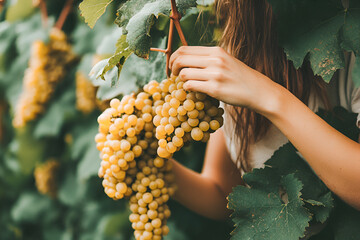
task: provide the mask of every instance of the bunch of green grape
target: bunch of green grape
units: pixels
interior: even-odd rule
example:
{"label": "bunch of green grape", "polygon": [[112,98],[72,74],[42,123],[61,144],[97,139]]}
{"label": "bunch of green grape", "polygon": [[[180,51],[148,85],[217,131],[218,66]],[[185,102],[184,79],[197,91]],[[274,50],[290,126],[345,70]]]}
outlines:
{"label": "bunch of green grape", "polygon": [[178,77],[173,77],[164,80],[159,84],[153,81],[149,83],[149,86],[145,86],[144,90],[159,92],[164,96],[164,103],[156,107],[153,122],[156,127],[156,136],[159,145],[157,152],[160,157],[168,158],[182,147],[184,143],[191,140],[207,142],[211,133],[217,130],[223,124],[223,120],[222,116],[224,112],[222,108],[219,108],[219,101],[208,96],[202,93],[186,92],[183,88],[184,82]]}
{"label": "bunch of green grape", "polygon": [[129,198],[131,214],[129,218],[136,238],[141,240],[152,239],[160,239],[170,231],[166,223],[171,214],[167,203],[169,199],[175,192],[174,178],[170,159],[173,153],[181,149],[185,142],[193,140],[206,142],[209,138],[211,132],[215,131],[221,126],[223,121],[222,117],[223,111],[219,106],[219,102],[202,93],[186,92],[183,88],[183,83],[178,77],[172,77],[161,82],[152,81],[145,85],[142,91],[136,94],[126,95],[120,100],[116,98],[110,101],[110,106],[98,117],[99,131],[95,138],[102,162],[98,174],[103,180],[104,191],[109,197],[115,199]]}

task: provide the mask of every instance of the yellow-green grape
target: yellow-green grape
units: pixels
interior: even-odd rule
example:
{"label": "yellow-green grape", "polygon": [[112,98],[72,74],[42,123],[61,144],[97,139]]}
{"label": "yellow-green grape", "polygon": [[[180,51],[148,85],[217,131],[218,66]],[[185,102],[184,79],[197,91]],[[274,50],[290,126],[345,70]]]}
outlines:
{"label": "yellow-green grape", "polygon": [[194,141],[198,141],[202,140],[203,136],[203,131],[199,128],[193,128],[191,131],[191,135],[192,139],[196,140]]}
{"label": "yellow-green grape", "polygon": [[[152,95],[156,92],[161,92],[164,102],[152,108],[155,114],[153,117],[153,123],[156,128],[155,137],[159,140],[158,145],[157,154],[163,158],[170,158],[174,152],[178,151],[183,146],[185,142],[191,139],[198,141],[207,141],[209,138],[209,133],[217,130],[222,124],[222,119],[223,109],[219,108],[219,102],[202,93],[186,92],[183,88],[183,82],[177,77],[173,76],[170,78],[162,81],[160,84],[151,82],[144,87],[145,92]],[[176,129],[183,129],[181,131]],[[183,133],[190,133],[186,135]]]}
{"label": "yellow-green grape", "polygon": [[51,196],[51,197],[55,198],[57,194],[57,183],[56,179],[58,170],[60,165],[58,161],[54,159],[49,159],[49,160],[35,168],[34,173],[35,183],[37,188],[40,193]]}
{"label": "yellow-green grape", "polygon": [[169,232],[166,222],[171,213],[167,205],[169,198],[175,193],[174,179],[170,157],[183,146],[185,142],[190,140],[201,141],[208,141],[210,134],[221,126],[223,110],[218,107],[218,101],[210,98],[203,93],[187,92],[183,89],[183,83],[178,77],[172,77],[161,82],[152,81],[145,85],[141,93],[124,96],[121,100],[117,99],[110,100],[110,108],[106,109],[98,118],[99,132],[95,138],[100,154],[101,162],[98,176],[103,178],[103,184],[106,195],[114,199],[119,199],[125,197],[130,197],[130,209],[132,213],[129,218],[133,228],[135,239],[160,239]]}
{"label": "yellow-green grape", "polygon": [[97,89],[86,76],[87,75],[80,71],[78,71],[75,78],[76,82],[76,109],[85,114],[86,114],[90,113],[98,107],[99,107],[99,102],[102,102],[96,98],[96,93]]}
{"label": "yellow-green grape", "polygon": [[[120,199],[124,197],[130,197],[136,189],[131,188],[138,171],[136,161],[137,158],[141,158],[145,151],[151,151],[148,147],[155,140],[152,139],[153,125],[148,123],[152,121],[152,114],[149,119],[149,108],[151,112],[153,102],[149,99],[150,95],[145,93],[136,95],[134,94],[125,96],[120,100],[115,98],[110,101],[110,108],[106,109],[98,118],[99,128],[99,132],[95,137],[97,147],[100,152],[100,158],[102,159],[98,173],[99,177],[104,178],[103,183],[105,193],[110,197],[114,199]],[[140,187],[141,192],[145,190]]]}
{"label": "yellow-green grape", "polygon": [[[166,222],[171,214],[170,210],[167,205],[167,201],[169,200],[169,196],[173,194],[175,190],[173,184],[173,175],[171,171],[172,165],[168,159],[157,157],[153,158],[147,155],[144,155],[143,159],[138,161],[137,168],[139,171],[136,175],[136,180],[131,187],[136,191],[134,198],[130,198],[130,209],[132,213],[129,218],[132,223],[135,239],[162,239],[163,233],[163,229],[167,230]],[[154,236],[158,236],[158,238],[154,238]],[[166,178],[170,181],[165,181]]]}
{"label": "yellow-green grape", "polygon": [[[29,66],[25,72],[23,82],[23,89],[19,99],[16,105],[13,122],[13,126],[16,128],[24,127],[28,122],[34,120],[39,115],[44,112],[46,108],[46,104],[50,99],[58,83],[64,78],[68,67],[77,59],[72,51],[71,46],[67,41],[65,33],[58,29],[53,28],[50,33],[49,40],[47,44],[41,41],[35,41],[32,46]],[[86,111],[91,110],[91,105],[90,108],[85,110]]]}

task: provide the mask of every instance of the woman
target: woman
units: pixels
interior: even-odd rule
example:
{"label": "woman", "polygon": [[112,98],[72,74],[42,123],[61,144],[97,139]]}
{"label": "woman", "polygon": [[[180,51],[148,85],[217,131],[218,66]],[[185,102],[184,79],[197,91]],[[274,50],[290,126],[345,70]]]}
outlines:
{"label": "woman", "polygon": [[[202,173],[195,173],[174,161],[174,170],[178,187],[176,198],[187,207],[205,216],[216,219],[223,219],[229,216],[226,197],[236,185],[242,184],[241,175],[255,167],[262,167],[264,163],[278,148],[289,140],[299,151],[322,181],[326,184],[328,188],[353,207],[360,210],[360,144],[349,139],[331,127],[314,113],[320,107],[329,108],[331,99],[348,97],[349,104],[353,112],[360,113],[360,89],[353,88],[341,91],[341,87],[336,89],[338,96],[327,96],[327,87],[321,78],[314,76],[308,62],[297,71],[287,59],[283,51],[278,45],[271,6],[264,0],[221,0],[216,3],[218,16],[225,16],[221,20],[224,30],[219,47],[181,47],[171,56],[170,67],[174,75],[178,75],[185,83],[183,87],[187,90],[203,92],[225,103],[225,120],[224,127],[212,135],[208,144]],[[346,77],[354,57],[348,54],[348,68],[335,73],[332,82],[351,84],[351,80]]]}

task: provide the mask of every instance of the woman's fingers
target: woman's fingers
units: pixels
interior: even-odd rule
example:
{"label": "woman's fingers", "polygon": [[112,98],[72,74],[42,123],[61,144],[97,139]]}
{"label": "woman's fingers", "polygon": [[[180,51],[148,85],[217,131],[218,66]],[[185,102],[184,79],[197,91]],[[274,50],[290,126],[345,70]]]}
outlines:
{"label": "woman's fingers", "polygon": [[197,46],[181,46],[173,53],[172,54],[171,59],[170,57],[170,62],[172,62],[171,60],[179,55],[195,55],[204,56],[209,55],[209,47]]}
{"label": "woman's fingers", "polygon": [[207,95],[208,91],[208,85],[206,81],[188,80],[188,81],[184,83],[183,88],[187,91],[192,91],[206,93]]}
{"label": "woman's fingers", "polygon": [[171,55],[169,63],[170,68],[170,70],[173,65],[175,60],[180,56],[190,55],[194,57],[195,56],[216,56],[220,55],[224,52],[225,52],[222,48],[218,47],[212,47],[192,46],[182,46]]}
{"label": "woman's fingers", "polygon": [[178,76],[180,71],[184,68],[197,68],[202,69],[200,68],[205,68],[211,64],[211,59],[207,56],[197,56],[195,57],[191,55],[180,55],[182,56],[178,56],[174,61],[172,65],[169,65],[170,68],[175,76]]}
{"label": "woman's fingers", "polygon": [[183,68],[178,75],[182,81],[195,80],[200,81],[204,81],[208,80],[207,72],[205,69],[191,68]]}
{"label": "woman's fingers", "polygon": [[219,84],[218,84],[215,82],[201,81],[193,80],[189,80],[184,83],[183,88],[187,91],[191,91],[204,93],[212,97],[216,98],[220,97],[218,96],[220,93]]}

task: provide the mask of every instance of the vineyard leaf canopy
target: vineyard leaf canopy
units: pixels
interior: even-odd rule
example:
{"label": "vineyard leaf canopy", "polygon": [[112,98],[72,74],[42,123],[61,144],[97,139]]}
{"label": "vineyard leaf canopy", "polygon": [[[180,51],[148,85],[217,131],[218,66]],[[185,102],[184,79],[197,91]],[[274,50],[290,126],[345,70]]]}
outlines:
{"label": "vineyard leaf canopy", "polygon": [[[305,215],[295,215],[299,213],[290,212],[294,217],[315,223],[331,222],[334,217],[333,211],[335,206],[338,207],[335,203],[334,195],[316,175],[307,163],[300,155],[292,144],[288,143],[278,149],[269,160],[265,162],[265,168],[256,168],[252,171],[243,175],[243,180],[250,187],[239,186],[233,189],[233,193],[229,195],[229,208],[234,210],[232,217],[236,227],[233,233],[233,239],[283,239],[278,236],[289,239],[287,234],[283,235],[279,234],[273,238],[271,236],[276,230],[273,224],[273,212],[266,209],[270,204],[277,203],[286,204],[286,197],[279,198],[280,193],[286,193],[288,196],[288,204],[291,203],[294,195],[288,191],[290,189],[286,183],[289,179],[293,181],[298,181],[301,186],[298,191],[301,195],[300,200],[302,203],[296,205],[298,211],[302,208],[306,209],[310,214],[308,220],[306,220]],[[348,112],[347,110],[341,107],[336,107],[331,111],[319,110],[318,115],[330,125],[351,139],[358,140],[359,130],[355,124],[357,118],[357,114]],[[299,230],[295,225],[288,225],[290,233]],[[335,219],[346,219],[343,217],[340,218],[336,216]],[[339,231],[336,226],[333,231]],[[300,235],[296,238],[294,235],[294,239],[298,239]],[[265,224],[268,228],[264,228]]]}
{"label": "vineyard leaf canopy", "polygon": [[[99,166],[99,159],[95,141],[94,140],[90,138],[88,143],[86,147],[86,142],[85,145],[86,149],[84,150],[82,158],[79,161],[79,163],[77,167],[77,173],[76,173],[78,181],[83,181],[87,180],[91,177],[97,175],[98,170]],[[92,136],[95,136],[97,132],[97,128],[91,127],[88,131],[92,133]]]}
{"label": "vineyard leaf canopy", "polygon": [[[127,1],[118,11],[118,16],[116,22],[127,31],[127,40],[129,47],[137,56],[145,58],[149,57],[150,48],[152,45],[152,39],[150,33],[151,28],[153,27],[156,22],[156,19],[160,14],[168,16],[170,15],[171,8],[171,4],[170,0],[161,0],[151,1],[147,3],[140,9],[140,6],[145,2],[142,0]],[[187,9],[192,7],[196,7],[196,0],[177,0],[176,3],[180,14],[184,15]],[[134,10],[127,13],[123,12],[129,9],[133,9]]]}
{"label": "vineyard leaf canopy", "polygon": [[11,211],[11,214],[14,220],[18,222],[29,222],[33,221],[36,222],[40,220],[44,215],[48,214],[52,204],[51,199],[45,196],[39,194],[27,192],[28,193],[21,194]]}
{"label": "vineyard leaf canopy", "polygon": [[[120,73],[125,63],[133,52],[140,57],[149,59],[150,47],[165,47],[162,43],[163,37],[158,34],[153,34],[150,38],[150,29],[154,26],[156,17],[163,16],[168,19],[167,15],[170,15],[171,6],[170,1],[156,0],[149,1],[131,0],[123,4],[118,11],[116,21],[115,21],[121,28],[123,34],[116,43],[116,50],[114,55],[105,61],[99,63],[91,70],[92,79],[96,81],[95,84],[101,87],[98,92],[98,98],[101,94],[101,99],[108,99],[109,96],[113,96],[115,92],[106,87],[104,83],[100,83],[95,80],[99,78],[111,82],[110,87],[117,85],[122,81],[120,75]],[[184,15],[187,9],[196,6],[196,1],[192,0],[186,0],[184,1],[178,1],[177,6],[180,13]],[[132,57],[134,65],[127,64],[127,67],[139,69],[137,61],[142,62],[140,58]],[[155,64],[139,64],[142,66],[153,65],[158,66],[163,64],[157,61]],[[117,68],[117,76],[114,75],[115,71],[110,71],[116,66]],[[128,87],[125,87],[125,91],[120,91],[123,93],[127,92]],[[165,74],[161,74],[161,78],[157,79],[158,80],[162,79]],[[131,38],[137,40],[129,40],[129,36]],[[146,72],[147,68],[142,70]],[[105,93],[109,91],[111,92],[109,94]],[[145,83],[148,81],[142,81]]]}
{"label": "vineyard leaf canopy", "polygon": [[75,94],[71,91],[67,91],[52,103],[49,108],[38,122],[35,128],[33,133],[36,138],[49,137],[54,137],[59,135],[62,127],[66,119],[70,117],[75,115],[75,108],[71,103],[75,101]]}
{"label": "vineyard leaf canopy", "polygon": [[300,67],[304,59],[308,57],[315,74],[319,75],[328,83],[336,70],[344,67],[343,50],[350,50],[358,54],[360,49],[360,32],[356,31],[360,26],[360,12],[358,0],[348,0],[349,6],[344,8],[340,0],[304,0],[300,1],[296,0],[268,0],[273,8],[276,15],[278,27],[280,43],[284,48],[288,58],[294,62],[295,67]]}
{"label": "vineyard leaf canopy", "polygon": [[70,171],[65,174],[65,179],[60,186],[58,193],[58,199],[63,203],[67,205],[72,206],[76,205],[81,199],[82,196],[84,196],[85,188],[85,183],[84,181],[80,182],[76,177],[75,173],[71,171]]}
{"label": "vineyard leaf canopy", "polygon": [[11,5],[9,7],[6,12],[6,21],[10,22],[14,22],[21,19],[25,18],[31,15],[35,9],[33,4],[32,1],[26,0],[18,0],[16,1],[11,1]]}
{"label": "vineyard leaf canopy", "polygon": [[115,19],[115,23],[120,27],[124,27],[124,34],[127,34],[126,27],[130,19],[140,11],[145,5],[145,4],[153,2],[157,0],[129,0],[118,9],[117,14],[117,18]]}
{"label": "vineyard leaf canopy", "polygon": [[[116,44],[116,51],[114,55],[108,59],[107,64],[103,69],[100,75],[101,78],[105,80],[105,76],[104,75],[111,69],[116,66],[118,69],[118,73],[117,71],[118,76],[119,76],[123,66],[128,57],[132,54],[132,51],[129,49],[128,44],[126,40],[126,35],[122,35],[118,40]],[[114,86],[116,83],[116,81],[111,81],[111,86]]]}
{"label": "vineyard leaf canopy", "polygon": [[[246,174],[244,177],[246,183],[250,184],[254,187],[259,187],[259,179],[263,178],[269,182],[269,176],[272,176],[273,182],[277,178],[293,173],[303,183],[302,198],[311,205],[308,206],[312,211],[316,220],[323,223],[329,217],[333,204],[333,198],[331,192],[326,186],[315,174],[303,158],[298,154],[296,149],[289,143],[288,143],[275,152],[271,158],[265,164],[267,168],[254,170],[254,173]],[[267,189],[271,189],[271,184],[268,184]],[[272,186],[276,186],[273,183]]]}
{"label": "vineyard leaf canopy", "polygon": [[104,14],[107,7],[113,0],[84,0],[84,1],[80,3],[79,7],[81,12],[81,14],[84,18],[86,23],[92,28],[94,27],[98,19]]}
{"label": "vineyard leaf canopy", "polygon": [[232,215],[233,220],[235,223],[236,228],[232,233],[232,240],[249,239],[258,240],[262,239],[297,240],[304,235],[305,230],[311,218],[310,213],[303,207],[304,203],[301,198],[301,191],[303,186],[300,180],[297,179],[294,174],[285,175],[281,180],[281,186],[288,195],[288,201],[283,201],[279,193],[270,192],[257,189],[252,189],[242,186],[235,187],[233,192],[229,196],[229,208],[235,211]]}
{"label": "vineyard leaf canopy", "polygon": [[[120,95],[130,94],[130,93],[138,90],[138,86],[142,86],[151,80],[161,80],[166,78],[165,70],[165,58],[162,53],[156,52],[151,52],[148,61],[133,54],[131,54],[126,62],[120,76],[119,77],[118,72],[115,67],[103,74],[106,81],[101,80],[100,77],[105,68],[109,64],[109,60],[105,59],[97,63],[92,69],[90,73],[90,78],[95,86],[99,86],[97,93],[97,98],[104,100],[110,99]],[[155,44],[160,47],[164,47],[166,40],[165,38],[158,38]],[[113,83],[117,87],[111,87]]]}

